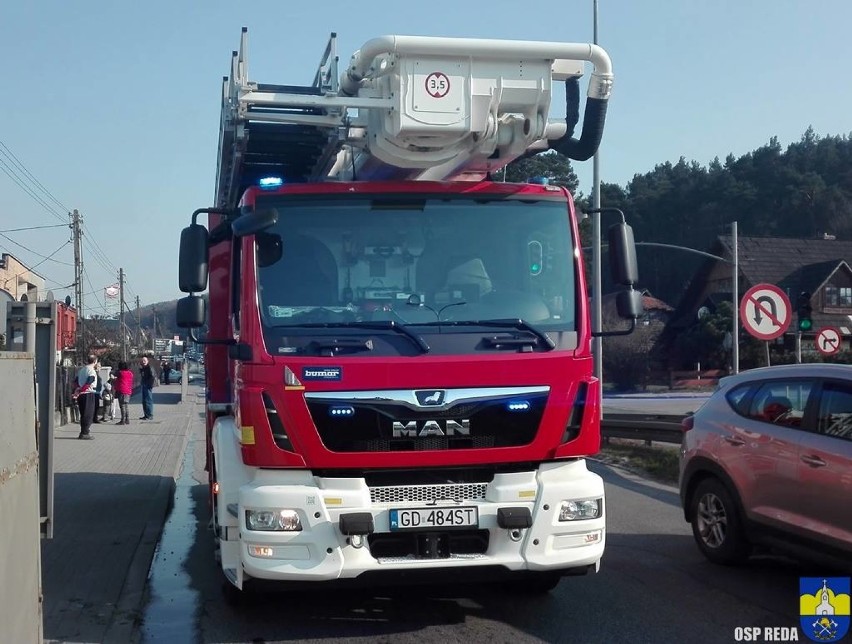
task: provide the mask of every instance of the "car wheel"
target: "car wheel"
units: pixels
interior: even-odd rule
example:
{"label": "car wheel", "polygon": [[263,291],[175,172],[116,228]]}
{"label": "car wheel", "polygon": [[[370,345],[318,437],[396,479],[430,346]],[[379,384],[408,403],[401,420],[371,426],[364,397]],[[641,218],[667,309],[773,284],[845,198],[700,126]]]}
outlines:
{"label": "car wheel", "polygon": [[734,564],[746,559],[751,549],[746,537],[737,507],[730,492],[718,479],[709,478],[700,482],[692,496],[691,509],[693,535],[700,550],[711,562],[723,564]]}

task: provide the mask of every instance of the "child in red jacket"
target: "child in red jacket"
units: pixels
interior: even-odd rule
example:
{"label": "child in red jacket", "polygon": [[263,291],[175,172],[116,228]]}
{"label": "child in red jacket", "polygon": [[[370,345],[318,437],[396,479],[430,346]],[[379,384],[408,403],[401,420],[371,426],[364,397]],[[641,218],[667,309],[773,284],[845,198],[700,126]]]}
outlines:
{"label": "child in red jacket", "polygon": [[133,384],[133,372],[129,370],[127,362],[121,361],[118,365],[118,369],[116,373],[116,377],[113,383],[113,388],[118,401],[121,417],[117,424],[129,424],[129,403],[132,392]]}

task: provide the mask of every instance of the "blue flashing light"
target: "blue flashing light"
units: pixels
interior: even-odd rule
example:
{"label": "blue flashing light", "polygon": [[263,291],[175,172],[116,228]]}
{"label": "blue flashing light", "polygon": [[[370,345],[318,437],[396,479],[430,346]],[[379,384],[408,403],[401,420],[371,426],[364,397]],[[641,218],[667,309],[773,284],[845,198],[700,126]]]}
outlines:
{"label": "blue flashing light", "polygon": [[536,176],[528,178],[528,184],[545,185],[549,185],[550,181],[549,177],[543,176]]}
{"label": "blue flashing light", "polygon": [[354,407],[347,405],[339,405],[335,406],[331,406],[328,411],[329,415],[335,418],[348,418],[354,416],[355,412]]}
{"label": "blue flashing light", "polygon": [[531,406],[530,402],[525,400],[511,400],[506,405],[506,409],[511,412],[525,412],[530,410]]}
{"label": "blue flashing light", "polygon": [[284,182],[282,177],[276,176],[269,176],[258,179],[258,185],[261,189],[268,190],[277,188],[283,185]]}

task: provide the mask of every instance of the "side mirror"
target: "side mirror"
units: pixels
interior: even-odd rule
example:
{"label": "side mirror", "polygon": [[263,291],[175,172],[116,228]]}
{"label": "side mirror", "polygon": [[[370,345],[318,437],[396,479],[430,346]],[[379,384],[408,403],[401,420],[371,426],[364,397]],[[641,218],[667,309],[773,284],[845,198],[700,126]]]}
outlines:
{"label": "side mirror", "polygon": [[625,286],[634,286],[638,281],[638,266],[632,227],[624,222],[610,226],[608,231],[610,267],[612,277],[615,282]]}
{"label": "side mirror", "polygon": [[243,214],[234,221],[231,226],[233,234],[237,237],[241,237],[261,232],[277,224],[278,220],[278,211],[274,209],[267,209],[254,212]]}
{"label": "side mirror", "polygon": [[206,228],[199,224],[194,223],[182,230],[180,241],[179,264],[179,288],[182,292],[189,293],[200,292],[206,290],[207,286],[209,268],[208,263],[208,250],[209,234]]}
{"label": "side mirror", "polygon": [[202,296],[192,295],[177,300],[176,319],[178,327],[192,329],[202,327],[205,323],[206,312],[205,302]]}

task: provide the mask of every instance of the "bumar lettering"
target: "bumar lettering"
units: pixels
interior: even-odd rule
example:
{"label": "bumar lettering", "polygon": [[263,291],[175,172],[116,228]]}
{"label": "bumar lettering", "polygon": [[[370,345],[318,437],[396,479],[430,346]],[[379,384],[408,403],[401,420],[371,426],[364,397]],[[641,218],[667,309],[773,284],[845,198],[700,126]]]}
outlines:
{"label": "bumar lettering", "polygon": [[439,421],[435,420],[421,421],[408,421],[404,423],[397,421],[393,421],[392,432],[393,438],[416,437],[470,436],[470,421],[467,419],[460,420],[449,420]]}
{"label": "bumar lettering", "polygon": [[304,369],[304,377],[313,378],[336,378],[340,376],[340,371],[337,369]]}
{"label": "bumar lettering", "polygon": [[782,642],[799,641],[798,630],[796,627],[779,627],[736,627],[734,630],[734,639],[738,642],[744,641],[763,642]]}

